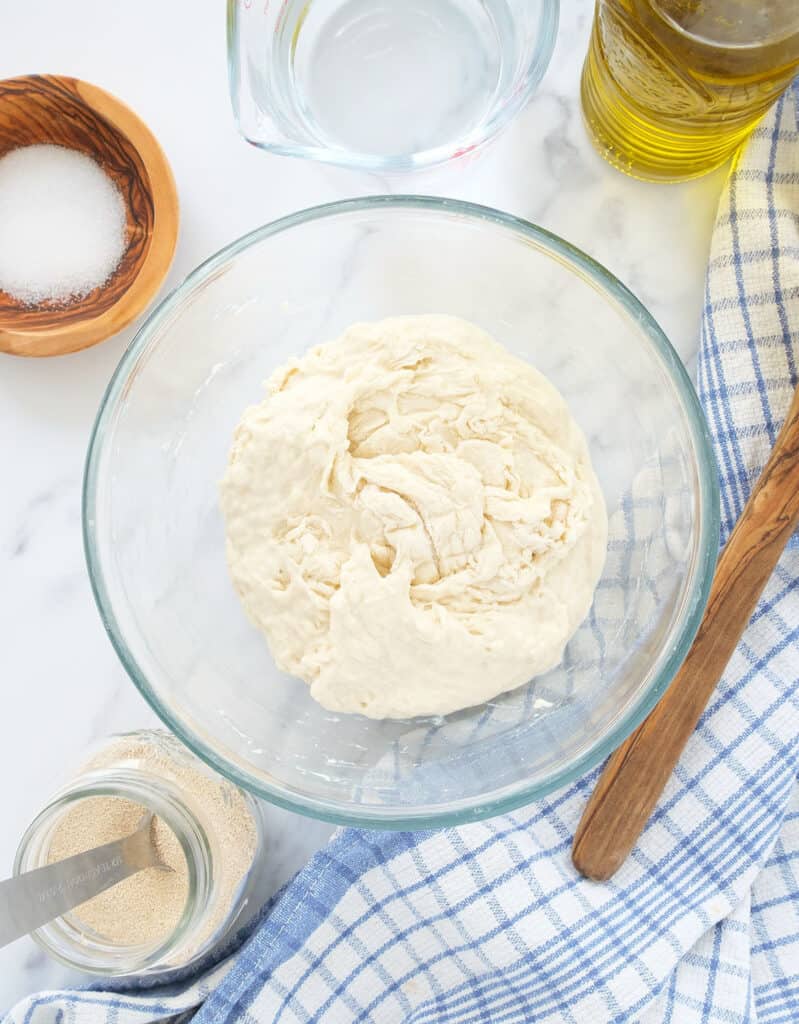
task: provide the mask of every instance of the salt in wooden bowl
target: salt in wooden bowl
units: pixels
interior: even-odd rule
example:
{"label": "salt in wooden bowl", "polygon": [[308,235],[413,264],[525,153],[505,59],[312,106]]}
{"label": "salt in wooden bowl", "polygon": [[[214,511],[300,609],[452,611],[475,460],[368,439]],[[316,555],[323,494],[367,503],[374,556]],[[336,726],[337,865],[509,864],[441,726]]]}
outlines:
{"label": "salt in wooden bowl", "polygon": [[107,281],[84,296],[68,302],[28,305],[0,289],[0,351],[27,356],[49,356],[72,352],[94,345],[120,331],[142,313],[157,293],[171,265],[178,234],[178,199],[173,175],[163,151],[146,125],[122,102],[98,87],[71,77],[31,75],[0,81],[0,158],[15,148],[39,144],[57,145],[82,152],[97,162],[118,188],[126,207],[125,249],[120,261]]}

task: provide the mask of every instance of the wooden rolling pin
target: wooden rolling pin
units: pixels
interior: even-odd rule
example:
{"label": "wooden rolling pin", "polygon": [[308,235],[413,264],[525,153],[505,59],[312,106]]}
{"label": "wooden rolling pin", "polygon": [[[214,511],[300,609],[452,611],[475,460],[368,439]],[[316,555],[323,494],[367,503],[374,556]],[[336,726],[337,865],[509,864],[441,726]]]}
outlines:
{"label": "wooden rolling pin", "polygon": [[607,880],[623,864],[648,820],[680,756],[714,690],[752,614],[759,597],[799,519],[799,387],[770,456],[719,559],[704,615],[690,652],[667,691],[645,722],[612,754],[585,809],[574,838],[572,856],[575,867],[590,879]]}

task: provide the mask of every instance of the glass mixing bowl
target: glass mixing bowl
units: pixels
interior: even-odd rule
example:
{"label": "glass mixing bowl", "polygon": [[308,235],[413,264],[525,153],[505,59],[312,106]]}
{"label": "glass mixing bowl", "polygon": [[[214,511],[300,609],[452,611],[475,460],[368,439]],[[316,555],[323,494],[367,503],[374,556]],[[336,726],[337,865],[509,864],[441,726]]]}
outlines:
{"label": "glass mixing bowl", "polygon": [[[703,416],[685,369],[656,322],[627,289],[588,256],[542,229],[495,210],[447,200],[413,197],[379,197],[342,202],[297,213],[253,232],[206,261],[152,313],[126,352],[104,397],[89,448],[84,495],[84,533],[89,570],[104,624],[129,674],[155,711],[193,750],[231,780],[278,804],[331,821],[388,828],[418,828],[477,819],[520,805],[570,781],[599,762],[633,730],[660,697],[687,652],[705,604],[718,549],[718,477]],[[279,673],[260,634],[247,621],[228,577],[217,489],[239,415],[263,394],[262,383],[274,368],[357,321],[411,313],[448,313],[475,322],[546,374],[562,392],[587,436],[610,516],[608,557],[590,615],[569,644],[561,667],[490,703],[441,718],[383,722],[328,712],[312,700],[304,683]]]}

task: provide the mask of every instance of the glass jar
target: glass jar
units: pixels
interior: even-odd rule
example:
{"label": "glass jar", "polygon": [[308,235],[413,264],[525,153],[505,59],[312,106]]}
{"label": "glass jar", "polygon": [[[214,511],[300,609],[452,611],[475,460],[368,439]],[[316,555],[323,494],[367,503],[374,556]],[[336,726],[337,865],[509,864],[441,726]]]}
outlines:
{"label": "glass jar", "polygon": [[[106,938],[83,923],[77,909],[34,931],[33,938],[50,956],[75,969],[104,976],[155,975],[183,968],[205,956],[243,922],[255,888],[264,844],[263,819],[257,801],[209,769],[172,736],[164,731],[141,731],[111,737],[96,748],[75,777],[57,793],[30,825],[19,844],[14,867],[14,875],[48,864],[51,843],[60,823],[81,801],[95,797],[118,798],[134,802],[160,818],[174,834],[186,859],[187,899],[180,919],[169,934],[152,943],[126,945]],[[232,843],[234,833],[245,839],[237,844]],[[89,837],[85,848],[93,846]]]}

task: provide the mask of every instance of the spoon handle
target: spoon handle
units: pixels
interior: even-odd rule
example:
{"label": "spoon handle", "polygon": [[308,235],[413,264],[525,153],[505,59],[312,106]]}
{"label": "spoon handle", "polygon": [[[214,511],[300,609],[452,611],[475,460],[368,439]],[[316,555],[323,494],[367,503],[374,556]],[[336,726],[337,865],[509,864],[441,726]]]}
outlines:
{"label": "spoon handle", "polygon": [[0,948],[74,908],[142,869],[159,863],[149,834],[152,816],[148,814],[144,823],[131,835],[85,852],[0,882]]}
{"label": "spoon handle", "polygon": [[750,619],[762,591],[799,519],[799,387],[771,454],[719,559],[704,616],[690,651],[666,693],[648,717],[612,755],[591,796],[576,831],[572,852],[573,865],[584,875],[595,880],[608,880],[625,860],[647,822],[677,762]]}

